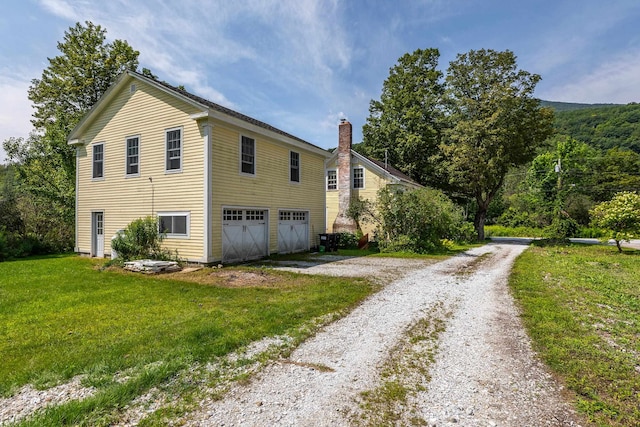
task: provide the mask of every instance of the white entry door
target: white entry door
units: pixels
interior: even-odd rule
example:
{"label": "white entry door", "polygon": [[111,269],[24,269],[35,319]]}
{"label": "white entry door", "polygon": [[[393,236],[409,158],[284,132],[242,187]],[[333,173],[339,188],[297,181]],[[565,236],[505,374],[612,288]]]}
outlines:
{"label": "white entry door", "polygon": [[278,236],[278,253],[288,253],[309,251],[309,214],[305,211],[279,211]]}
{"label": "white entry door", "polygon": [[239,262],[248,260],[261,258],[268,255],[268,213],[266,210],[254,209],[223,209],[223,221],[222,262]]}
{"label": "white entry door", "polygon": [[93,212],[92,215],[92,256],[102,258],[104,257],[104,212]]}

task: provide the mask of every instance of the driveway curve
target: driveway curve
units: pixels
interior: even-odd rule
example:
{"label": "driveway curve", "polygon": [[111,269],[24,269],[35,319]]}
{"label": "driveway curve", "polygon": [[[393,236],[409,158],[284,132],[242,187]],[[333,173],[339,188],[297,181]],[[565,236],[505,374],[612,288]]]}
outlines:
{"label": "driveway curve", "polygon": [[[515,258],[526,249],[525,245],[514,243],[492,243],[444,261],[415,270],[387,285],[345,317],[329,325],[294,351],[288,359],[274,362],[249,383],[236,385],[221,400],[205,399],[197,412],[191,414],[183,421],[192,426],[333,426],[375,424],[364,401],[388,379],[388,367],[398,352],[413,356],[396,374],[395,380],[420,386],[405,388],[407,395],[394,409],[394,425],[533,426],[578,426],[578,418],[563,398],[563,391],[534,355],[507,286],[508,275]],[[416,338],[407,334],[419,323],[441,326],[424,335],[432,338],[423,342],[422,354],[415,347]]]}

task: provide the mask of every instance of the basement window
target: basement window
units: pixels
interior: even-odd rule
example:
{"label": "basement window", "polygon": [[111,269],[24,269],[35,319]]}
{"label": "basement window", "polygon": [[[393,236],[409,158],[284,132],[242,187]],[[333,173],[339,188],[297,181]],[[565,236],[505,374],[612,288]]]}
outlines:
{"label": "basement window", "polygon": [[190,212],[164,212],[162,213],[158,213],[159,225],[159,230],[161,233],[165,233],[168,238],[174,237],[175,238],[189,238]]}

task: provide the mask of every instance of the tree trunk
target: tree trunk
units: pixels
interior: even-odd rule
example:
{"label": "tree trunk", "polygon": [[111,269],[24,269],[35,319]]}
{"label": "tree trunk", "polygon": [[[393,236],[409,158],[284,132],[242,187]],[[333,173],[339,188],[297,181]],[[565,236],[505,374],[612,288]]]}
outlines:
{"label": "tree trunk", "polygon": [[622,253],[622,249],[621,245],[620,240],[615,239],[617,240],[615,240],[619,253]]}
{"label": "tree trunk", "polygon": [[478,237],[478,241],[480,242],[484,241],[485,237],[484,228],[485,223],[487,214],[487,207],[482,204],[478,203],[477,209],[474,220],[474,227],[477,233]]}

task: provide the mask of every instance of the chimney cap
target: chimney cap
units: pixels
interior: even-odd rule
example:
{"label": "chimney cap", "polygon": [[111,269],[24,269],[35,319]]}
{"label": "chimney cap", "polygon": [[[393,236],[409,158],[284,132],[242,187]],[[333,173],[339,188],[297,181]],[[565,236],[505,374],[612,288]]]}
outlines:
{"label": "chimney cap", "polygon": [[345,118],[341,118],[340,121],[340,123],[346,123],[347,121],[347,119]]}

